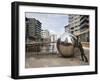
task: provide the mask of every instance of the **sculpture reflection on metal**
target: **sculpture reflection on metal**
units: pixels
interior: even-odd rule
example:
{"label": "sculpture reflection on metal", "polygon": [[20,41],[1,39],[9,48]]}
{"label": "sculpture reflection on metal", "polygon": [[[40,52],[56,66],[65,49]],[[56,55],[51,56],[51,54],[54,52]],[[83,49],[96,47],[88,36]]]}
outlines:
{"label": "sculpture reflection on metal", "polygon": [[74,35],[69,32],[64,32],[66,33],[62,34],[60,38],[58,38],[57,43],[57,48],[59,53],[64,57],[69,57],[74,56],[74,48],[77,47],[78,47],[81,53],[82,62],[83,61],[89,62],[88,61],[88,60],[84,53],[84,52],[81,42],[79,42],[78,38]]}

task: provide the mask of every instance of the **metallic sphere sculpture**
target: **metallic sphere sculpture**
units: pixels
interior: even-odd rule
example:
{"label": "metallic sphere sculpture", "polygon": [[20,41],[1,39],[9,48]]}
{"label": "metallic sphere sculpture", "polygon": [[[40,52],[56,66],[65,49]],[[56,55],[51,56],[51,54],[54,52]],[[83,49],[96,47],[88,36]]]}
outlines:
{"label": "metallic sphere sculpture", "polygon": [[58,38],[57,43],[57,48],[60,54],[65,57],[73,56],[74,54],[74,50],[75,44],[77,39],[73,34],[65,32],[66,33],[62,34],[60,38]]}
{"label": "metallic sphere sculpture", "polygon": [[69,57],[74,56],[74,49],[75,47],[79,48],[79,49],[81,53],[81,55],[80,53],[82,61],[88,62],[88,60],[84,52],[84,50],[81,43],[78,38],[79,37],[77,37],[69,32],[64,32],[66,33],[62,34],[60,38],[58,38],[57,43],[57,47],[58,51],[61,55],[65,57]]}

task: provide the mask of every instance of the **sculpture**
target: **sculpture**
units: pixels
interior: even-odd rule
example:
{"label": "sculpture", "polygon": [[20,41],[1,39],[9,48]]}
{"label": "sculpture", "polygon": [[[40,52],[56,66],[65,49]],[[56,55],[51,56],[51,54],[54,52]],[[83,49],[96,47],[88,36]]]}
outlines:
{"label": "sculpture", "polygon": [[62,34],[60,38],[58,38],[57,43],[57,47],[58,51],[63,57],[67,57],[74,56],[74,48],[77,47],[78,47],[81,53],[81,57],[82,61],[88,62],[88,61],[87,57],[86,57],[81,43],[78,38],[79,37],[77,37],[69,32],[64,32],[66,33]]}

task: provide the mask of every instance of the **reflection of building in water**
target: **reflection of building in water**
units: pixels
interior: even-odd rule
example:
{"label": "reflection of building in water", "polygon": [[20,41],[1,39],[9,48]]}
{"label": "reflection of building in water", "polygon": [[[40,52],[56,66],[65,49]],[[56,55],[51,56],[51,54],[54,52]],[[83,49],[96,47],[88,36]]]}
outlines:
{"label": "reflection of building in water", "polygon": [[41,48],[41,52],[45,52],[49,51],[50,45],[50,34],[48,30],[42,30],[41,33],[42,42],[44,43],[48,43],[46,44],[44,44]]}
{"label": "reflection of building in water", "polygon": [[48,43],[44,45],[43,45],[41,49],[41,52],[45,52],[54,53],[57,51],[56,46],[57,35],[53,34],[49,34],[51,33],[47,30],[42,30],[41,35],[43,44],[44,43]]}
{"label": "reflection of building in water", "polygon": [[26,39],[37,41],[39,41],[41,38],[41,22],[40,21],[35,19],[36,18],[27,18],[25,19],[26,27]]}
{"label": "reflection of building in water", "polygon": [[69,25],[65,26],[65,33],[69,27],[71,33],[75,34],[77,36],[81,38],[79,39],[83,42],[89,42],[89,16],[87,15],[69,15]]}
{"label": "reflection of building in water", "polygon": [[52,41],[51,46],[51,52],[57,52],[56,44],[57,40],[57,35],[56,34],[52,34],[51,37],[51,43]]}

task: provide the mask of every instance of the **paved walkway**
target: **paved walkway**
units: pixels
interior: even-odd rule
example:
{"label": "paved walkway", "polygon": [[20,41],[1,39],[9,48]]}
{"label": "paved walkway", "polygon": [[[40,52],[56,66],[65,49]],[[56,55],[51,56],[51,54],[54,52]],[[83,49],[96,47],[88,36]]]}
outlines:
{"label": "paved walkway", "polygon": [[[35,55],[32,53],[28,53],[26,54],[25,65],[26,68],[32,68],[47,67],[53,67],[68,66],[73,66],[88,65],[89,63],[90,62],[85,62],[81,61],[80,54],[79,50],[77,48],[75,51],[75,57],[65,58],[60,55],[55,54],[53,55],[54,54],[50,55],[46,54],[40,55]],[[84,49],[85,51],[85,53],[88,59],[89,59],[89,49]]]}

